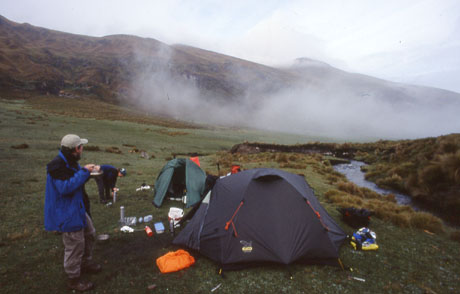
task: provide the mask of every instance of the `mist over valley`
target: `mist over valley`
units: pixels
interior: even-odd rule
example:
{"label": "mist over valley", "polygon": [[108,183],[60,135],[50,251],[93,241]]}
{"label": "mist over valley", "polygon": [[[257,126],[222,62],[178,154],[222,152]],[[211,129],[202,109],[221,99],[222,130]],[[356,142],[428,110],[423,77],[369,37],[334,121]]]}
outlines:
{"label": "mist over valley", "polygon": [[396,83],[338,69],[320,61],[302,57],[295,60],[291,64],[276,68],[185,45],[168,45],[154,39],[123,35],[115,35],[97,38],[59,32],[26,24],[18,24],[1,16],[0,21],[0,89],[4,94],[21,96],[34,93],[57,95],[64,97],[89,97],[116,104],[133,106],[150,113],[187,121],[235,127],[244,127],[334,138],[346,140],[409,139],[442,135],[457,132],[460,128],[460,94],[441,89]]}

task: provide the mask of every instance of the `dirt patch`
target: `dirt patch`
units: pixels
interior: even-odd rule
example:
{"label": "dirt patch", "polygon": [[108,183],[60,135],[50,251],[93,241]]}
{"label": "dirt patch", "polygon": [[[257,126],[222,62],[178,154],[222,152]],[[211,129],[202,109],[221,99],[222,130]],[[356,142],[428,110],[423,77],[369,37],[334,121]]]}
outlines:
{"label": "dirt patch", "polygon": [[121,154],[123,152],[117,147],[109,147],[105,149],[105,152],[117,154]]}
{"label": "dirt patch", "polygon": [[25,149],[29,148],[29,145],[25,143],[19,145],[15,145],[11,146],[11,148],[16,149]]}
{"label": "dirt patch", "polygon": [[85,151],[101,151],[99,147],[99,146],[88,145],[84,147]]}

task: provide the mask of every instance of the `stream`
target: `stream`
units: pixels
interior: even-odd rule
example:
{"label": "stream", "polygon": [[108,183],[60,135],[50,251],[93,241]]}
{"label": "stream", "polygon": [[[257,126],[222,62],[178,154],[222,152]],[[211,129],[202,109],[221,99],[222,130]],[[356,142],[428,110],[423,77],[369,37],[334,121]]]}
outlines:
{"label": "stream", "polygon": [[384,195],[391,194],[395,195],[395,198],[398,204],[403,205],[407,205],[411,206],[415,210],[420,210],[412,201],[411,197],[397,192],[380,188],[376,184],[365,179],[365,173],[361,171],[361,166],[365,165],[365,163],[359,161],[351,160],[350,163],[340,164],[334,166],[334,169],[342,174],[344,174],[349,181],[361,187],[365,187],[370,189],[380,194]]}
{"label": "stream", "polygon": [[442,214],[431,211],[418,205],[413,202],[410,196],[393,191],[380,188],[376,184],[365,179],[365,173],[361,171],[361,166],[365,165],[365,163],[360,161],[350,160],[350,163],[340,164],[334,165],[334,169],[344,175],[345,175],[348,180],[361,187],[365,187],[370,189],[380,194],[384,195],[391,194],[395,195],[395,199],[399,205],[408,205],[416,211],[422,211],[427,212],[436,216],[443,220],[444,225],[455,228],[456,229],[460,229],[460,226],[443,218]]}

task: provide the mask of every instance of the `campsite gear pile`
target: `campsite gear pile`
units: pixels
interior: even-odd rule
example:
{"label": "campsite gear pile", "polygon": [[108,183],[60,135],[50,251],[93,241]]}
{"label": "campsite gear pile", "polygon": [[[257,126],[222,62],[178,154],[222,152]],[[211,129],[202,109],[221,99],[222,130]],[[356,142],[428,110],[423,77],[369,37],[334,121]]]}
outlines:
{"label": "campsite gear pile", "polygon": [[162,273],[169,273],[178,271],[189,267],[195,263],[194,257],[190,255],[187,251],[180,249],[174,252],[170,252],[156,259],[156,263],[158,267]]}
{"label": "campsite gear pile", "polygon": [[373,231],[366,227],[362,227],[364,228],[361,228],[352,235],[350,243],[355,250],[376,250],[379,248],[376,242],[376,235]]}
{"label": "campsite gear pile", "polygon": [[212,190],[194,208],[181,220],[190,219],[190,223],[173,239],[173,244],[182,245],[197,251],[220,264],[224,270],[246,267],[253,264],[273,262],[287,265],[296,262],[338,265],[338,250],[347,236],[328,214],[316,198],[312,189],[303,177],[277,169],[259,168],[239,172],[216,180]]}
{"label": "campsite gear pile", "polygon": [[340,208],[336,209],[341,213],[342,217],[342,220],[351,227],[357,229],[355,228],[365,227],[369,226],[370,218],[373,214],[373,212],[363,208],[364,209],[360,209],[353,207],[350,207],[346,208]]}

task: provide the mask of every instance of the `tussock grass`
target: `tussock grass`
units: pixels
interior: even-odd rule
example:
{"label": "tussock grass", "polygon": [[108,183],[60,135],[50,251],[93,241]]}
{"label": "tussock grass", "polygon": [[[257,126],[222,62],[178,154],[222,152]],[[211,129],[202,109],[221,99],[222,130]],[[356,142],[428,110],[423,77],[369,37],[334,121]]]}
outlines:
{"label": "tussock grass", "polygon": [[[261,152],[257,154],[234,156],[227,152],[232,146],[249,138],[270,142],[299,141],[298,137],[294,138],[252,131],[197,129],[178,129],[190,134],[183,136],[170,136],[152,131],[145,132],[145,123],[109,120],[96,121],[92,118],[64,117],[53,113],[60,111],[58,105],[49,113],[38,111],[27,102],[16,100],[0,101],[0,164],[10,168],[0,170],[1,191],[0,220],[0,285],[3,293],[67,293],[62,266],[62,236],[43,230],[43,208],[46,164],[56,156],[61,137],[68,133],[75,133],[89,139],[90,144],[99,146],[102,151],[108,146],[120,146],[121,154],[106,152],[84,152],[80,164],[93,163],[127,167],[128,175],[118,180],[117,185],[120,189],[116,203],[111,206],[98,204],[97,184],[91,178],[85,185],[91,201],[91,209],[97,233],[109,233],[109,242],[96,242],[94,260],[103,264],[102,274],[83,277],[96,283],[96,289],[87,293],[151,293],[147,286],[156,284],[155,293],[209,293],[218,283],[223,285],[214,293],[382,293],[422,293],[431,289],[438,293],[456,293],[460,290],[458,280],[460,250],[457,241],[452,240],[449,234],[428,234],[418,229],[395,226],[391,222],[375,217],[370,224],[378,236],[379,252],[355,252],[349,244],[344,243],[339,254],[345,266],[353,268],[352,272],[333,267],[297,264],[289,266],[290,275],[284,265],[269,265],[225,273],[225,279],[218,275],[218,265],[195,252],[196,264],[189,269],[170,274],[161,274],[155,264],[156,258],[178,248],[169,244],[173,237],[167,233],[147,237],[141,224],[133,234],[120,233],[118,223],[120,206],[124,206],[126,216],[144,216],[152,213],[155,222],[160,220],[166,225],[168,211],[171,206],[177,206],[178,202],[166,202],[158,209],[152,206],[153,191],[135,191],[144,182],[152,187],[167,158],[174,154],[200,153],[201,167],[209,173],[217,174],[217,162],[221,162],[221,173],[228,172],[231,164],[239,164],[245,169],[256,167],[281,167],[276,160],[277,152]],[[287,154],[288,162],[292,167],[282,169],[290,172],[303,174],[326,210],[349,235],[353,231],[341,221],[335,205],[324,196],[328,190],[330,194],[345,195],[352,201],[361,201],[361,205],[381,206],[377,199],[356,196],[340,190],[335,185],[344,178],[330,170],[329,160],[321,156]],[[156,154],[155,159],[145,160],[136,153],[127,152],[133,147]],[[41,124],[27,125],[27,119],[39,116],[46,117],[49,125],[44,128]],[[33,148],[18,150],[9,147],[26,142]],[[365,278],[365,283],[350,279],[350,275]],[[294,164],[305,165],[305,169],[296,169]],[[151,124],[149,129],[166,128]],[[406,212],[402,211],[398,214],[404,216]]]}
{"label": "tussock grass", "polygon": [[427,207],[431,207],[435,210],[443,211],[445,219],[460,225],[460,217],[458,213],[460,206],[460,199],[457,194],[460,187],[460,134],[451,134],[451,135],[408,141],[385,142],[385,144],[378,144],[374,146],[374,152],[356,152],[357,157],[371,164],[366,173],[366,179],[376,182],[380,186],[393,189],[410,195],[417,201]]}
{"label": "tussock grass", "polygon": [[458,229],[457,231],[451,232],[450,235],[450,239],[456,241],[460,243],[460,232]]}
{"label": "tussock grass", "polygon": [[417,212],[413,214],[412,214],[410,219],[410,223],[411,227],[417,228],[420,229],[425,229],[434,232],[443,232],[444,230],[442,221],[437,217],[425,212]]}
{"label": "tussock grass", "polygon": [[373,212],[377,218],[390,222],[399,227],[408,227],[428,230],[434,232],[444,232],[443,222],[437,217],[425,212],[415,212],[410,206],[404,205],[397,205],[394,195],[387,196],[383,196],[369,189],[360,187],[350,182],[338,182],[336,185],[338,190],[331,189],[325,193],[326,199],[339,206],[345,208],[349,207],[364,208]]}
{"label": "tussock grass", "polygon": [[348,193],[362,198],[371,199],[375,199],[382,198],[382,195],[379,194],[369,189],[364,187],[360,187],[353,183],[349,182],[344,182],[342,181],[337,183],[337,186],[340,191],[343,191]]}

